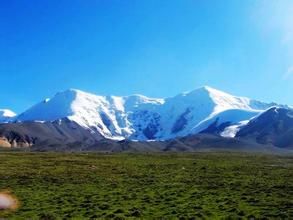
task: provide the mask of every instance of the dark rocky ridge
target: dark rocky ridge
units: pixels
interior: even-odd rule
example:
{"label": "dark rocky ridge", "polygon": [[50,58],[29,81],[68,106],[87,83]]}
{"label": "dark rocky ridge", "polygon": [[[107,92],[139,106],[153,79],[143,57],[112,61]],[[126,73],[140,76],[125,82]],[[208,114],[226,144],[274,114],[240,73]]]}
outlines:
{"label": "dark rocky ridge", "polygon": [[54,146],[59,147],[70,144],[78,143],[81,147],[91,145],[103,139],[99,134],[95,134],[88,130],[83,128],[76,123],[65,118],[66,119],[59,120],[52,122],[34,122],[12,123],[0,124],[0,135],[2,142],[0,142],[2,146],[11,147],[35,147],[42,146],[46,147],[48,146],[52,147]]}
{"label": "dark rocky ridge", "polygon": [[44,123],[38,122],[12,123],[6,124],[0,124],[0,145],[5,147],[24,148],[35,151],[88,151],[111,152],[184,152],[207,151],[228,151],[279,152],[283,149],[272,146],[269,146],[257,143],[249,138],[225,138],[212,134],[198,134],[166,141],[137,142],[128,140],[118,141],[109,140],[102,137],[97,133],[86,129],[67,119],[63,119],[57,121]]}
{"label": "dark rocky ridge", "polygon": [[293,110],[284,108],[273,107],[269,109],[259,116],[251,120],[247,125],[240,129],[236,136],[236,137],[241,138],[250,139],[255,141],[258,143],[263,144],[270,145],[282,148],[293,148]]}

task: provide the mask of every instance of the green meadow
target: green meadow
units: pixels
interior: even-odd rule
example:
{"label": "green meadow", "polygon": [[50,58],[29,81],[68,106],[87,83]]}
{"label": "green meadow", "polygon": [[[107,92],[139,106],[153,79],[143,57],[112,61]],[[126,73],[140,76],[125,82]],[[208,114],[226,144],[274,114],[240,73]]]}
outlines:
{"label": "green meadow", "polygon": [[20,205],[16,211],[0,211],[0,218],[15,219],[136,219],[277,219],[293,219],[293,155],[284,156],[257,154],[224,153],[136,154],[58,153],[40,153],[0,151],[0,191],[9,191],[18,198]]}

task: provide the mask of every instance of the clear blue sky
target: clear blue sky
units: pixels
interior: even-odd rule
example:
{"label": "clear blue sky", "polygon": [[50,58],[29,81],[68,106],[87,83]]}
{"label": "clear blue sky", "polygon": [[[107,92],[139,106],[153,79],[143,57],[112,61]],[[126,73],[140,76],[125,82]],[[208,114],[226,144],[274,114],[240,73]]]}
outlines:
{"label": "clear blue sky", "polygon": [[202,85],[208,85],[235,94],[267,101],[274,101],[293,105],[293,3],[289,0],[222,0],[110,0],[52,0],[48,1],[32,0],[10,0],[1,2],[0,13],[0,75],[1,79],[0,96],[0,108],[9,108],[19,113],[31,105],[62,90],[69,88],[75,88],[103,95],[127,95],[135,93],[156,97],[172,96],[185,91],[192,90]]}

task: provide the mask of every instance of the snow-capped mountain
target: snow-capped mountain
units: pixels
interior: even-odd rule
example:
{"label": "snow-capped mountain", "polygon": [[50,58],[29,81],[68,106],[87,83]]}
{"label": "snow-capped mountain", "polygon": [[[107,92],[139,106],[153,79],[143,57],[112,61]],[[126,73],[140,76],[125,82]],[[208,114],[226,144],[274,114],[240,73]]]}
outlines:
{"label": "snow-capped mountain", "polygon": [[14,112],[8,109],[0,109],[0,123],[4,123],[9,121],[15,117],[16,115]]}
{"label": "snow-capped mountain", "polygon": [[16,117],[16,121],[53,121],[66,118],[75,122],[86,129],[90,130],[92,134],[96,133],[110,139],[121,140],[121,139],[140,140],[165,140],[202,132],[207,129],[217,128],[220,132],[224,132],[227,127],[235,126],[249,120],[268,108],[277,104],[268,104],[242,97],[237,97],[209,87],[203,87],[193,91],[180,94],[174,97],[162,99],[160,98],[150,98],[140,95],[135,95],[123,97],[113,96],[99,96],[73,89],[68,90],[56,94],[53,98],[42,101]]}
{"label": "snow-capped mountain", "polygon": [[57,94],[51,99],[47,99],[29,109],[17,117],[17,121],[52,121],[64,118],[67,118],[77,123],[86,129],[90,129],[92,133],[98,133],[103,135],[104,137],[114,139],[123,139],[131,136],[135,131],[135,124],[133,121],[136,116],[135,113],[140,112],[144,112],[146,118],[148,114],[144,111],[152,110],[157,105],[161,105],[164,100],[148,98],[140,95],[135,95],[127,97],[105,96],[98,96],[78,90],[72,89]]}

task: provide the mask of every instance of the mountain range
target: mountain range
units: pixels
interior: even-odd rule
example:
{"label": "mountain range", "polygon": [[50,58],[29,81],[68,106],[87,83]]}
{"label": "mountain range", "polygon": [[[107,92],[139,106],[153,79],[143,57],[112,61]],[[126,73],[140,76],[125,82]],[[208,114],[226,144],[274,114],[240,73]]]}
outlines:
{"label": "mountain range", "polygon": [[230,149],[232,145],[236,148],[244,145],[246,150],[250,146],[256,149],[263,149],[263,147],[289,149],[293,148],[293,115],[292,110],[289,106],[263,102],[243,97],[239,97],[205,86],[189,92],[183,93],[173,97],[165,98],[151,98],[141,95],[123,96],[100,96],[73,89],[60,92],[50,99],[45,99],[18,115],[9,110],[0,110],[0,145],[10,147],[29,147],[37,149],[60,149],[99,150],[106,151],[115,149],[120,151],[124,149],[149,150],[180,150],[180,145],[183,150],[189,151],[200,148],[208,143],[207,148],[213,147],[217,148],[219,144]]}

